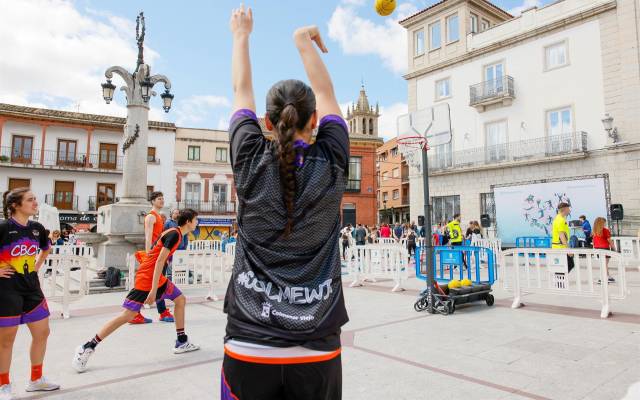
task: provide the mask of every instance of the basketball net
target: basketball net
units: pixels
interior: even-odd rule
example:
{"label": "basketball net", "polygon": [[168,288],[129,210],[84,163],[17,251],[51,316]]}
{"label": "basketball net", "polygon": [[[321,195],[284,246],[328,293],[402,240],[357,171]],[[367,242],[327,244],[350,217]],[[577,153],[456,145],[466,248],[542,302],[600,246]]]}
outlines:
{"label": "basketball net", "polygon": [[428,141],[424,136],[410,135],[400,135],[397,140],[399,150],[404,157],[408,165],[413,168],[419,173],[422,171],[422,151],[429,151]]}

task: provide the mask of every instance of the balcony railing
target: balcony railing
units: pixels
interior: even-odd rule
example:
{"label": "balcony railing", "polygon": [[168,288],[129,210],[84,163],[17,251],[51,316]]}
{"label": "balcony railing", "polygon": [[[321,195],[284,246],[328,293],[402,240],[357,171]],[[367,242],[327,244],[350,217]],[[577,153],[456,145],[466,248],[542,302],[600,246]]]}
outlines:
{"label": "balcony railing", "polygon": [[88,206],[87,211],[97,211],[98,208],[104,205],[113,204],[117,203],[120,200],[117,196],[114,201],[104,201],[99,204],[98,205],[96,196],[89,196],[88,199],[87,208]]}
{"label": "balcony railing", "polygon": [[53,194],[45,194],[45,204],[58,208],[60,210],[71,210],[78,211],[78,195],[70,195],[66,192],[60,192]]}
{"label": "balcony railing", "polygon": [[65,153],[52,150],[44,150],[44,157],[41,161],[41,150],[37,149],[30,151],[18,151],[14,150],[10,147],[0,147],[0,165],[7,163],[14,165],[26,166],[39,168],[41,167],[67,169],[82,169],[118,171],[122,171],[123,156],[117,156],[112,153],[107,157],[101,158],[99,154],[91,154],[72,152]]}
{"label": "balcony railing", "polygon": [[351,179],[349,179],[345,188],[345,191],[350,192],[360,192],[361,190],[361,180]]}
{"label": "balcony railing", "polygon": [[452,169],[484,166],[505,163],[532,160],[538,160],[550,157],[583,153],[587,151],[587,132],[573,132],[564,134],[512,142],[493,146],[474,148],[451,152],[439,152],[437,148],[429,152],[429,171],[438,171]]}
{"label": "balcony railing", "polygon": [[505,105],[509,105],[515,97],[514,82],[513,78],[510,76],[504,76],[494,80],[487,81],[470,86],[470,106],[478,107],[480,111],[484,111],[485,106],[496,103],[501,102]]}
{"label": "balcony railing", "polygon": [[189,208],[193,209],[198,212],[206,212],[216,214],[232,214],[236,213],[236,202],[219,202],[211,201],[189,200],[184,200],[176,204],[176,208],[181,209]]}

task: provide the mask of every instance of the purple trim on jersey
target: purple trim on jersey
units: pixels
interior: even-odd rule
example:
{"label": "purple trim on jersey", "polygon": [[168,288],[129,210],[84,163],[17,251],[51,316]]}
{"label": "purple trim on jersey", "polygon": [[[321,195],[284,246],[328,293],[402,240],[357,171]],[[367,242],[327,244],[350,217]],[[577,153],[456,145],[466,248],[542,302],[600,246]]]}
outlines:
{"label": "purple trim on jersey", "polygon": [[49,317],[50,314],[46,300],[43,300],[39,305],[29,312],[22,315],[20,323],[25,324],[36,322],[44,319]]}
{"label": "purple trim on jersey", "polygon": [[173,301],[183,293],[169,280],[167,280],[166,284],[166,288],[164,292],[158,301],[164,300],[167,299]]}
{"label": "purple trim on jersey", "polygon": [[[304,150],[308,149],[311,145],[302,140],[295,140],[293,145],[294,149],[301,148]],[[302,167],[304,163],[304,155],[302,154],[297,154],[294,162],[297,167]]]}
{"label": "purple trim on jersey", "polygon": [[247,109],[238,109],[232,116],[230,120],[230,125],[234,123],[237,120],[244,117],[254,119],[258,123],[258,119],[254,111]]}
{"label": "purple trim on jersey", "polygon": [[0,328],[10,327],[17,326],[21,324],[21,316],[12,316],[10,317],[0,317]]}
{"label": "purple trim on jersey", "polygon": [[26,228],[28,226],[28,222],[27,221],[27,225],[23,225],[17,221],[12,217],[11,216],[10,221],[16,225],[21,228]]}
{"label": "purple trim on jersey", "polygon": [[333,115],[327,115],[323,117],[320,121],[319,126],[319,128],[322,128],[322,126],[330,122],[334,122],[340,124],[348,133],[348,128],[346,123],[344,119],[341,117],[337,115],[331,114]]}

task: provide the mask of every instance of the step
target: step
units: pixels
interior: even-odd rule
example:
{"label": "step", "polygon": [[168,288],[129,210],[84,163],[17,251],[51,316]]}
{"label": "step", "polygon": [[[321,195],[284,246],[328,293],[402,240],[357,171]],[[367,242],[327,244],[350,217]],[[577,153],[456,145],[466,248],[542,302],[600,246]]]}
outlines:
{"label": "step", "polygon": [[102,285],[102,286],[89,287],[89,295],[94,294],[99,294],[117,292],[123,292],[127,291],[126,287],[123,285],[117,287],[111,288],[105,287],[107,286]]}

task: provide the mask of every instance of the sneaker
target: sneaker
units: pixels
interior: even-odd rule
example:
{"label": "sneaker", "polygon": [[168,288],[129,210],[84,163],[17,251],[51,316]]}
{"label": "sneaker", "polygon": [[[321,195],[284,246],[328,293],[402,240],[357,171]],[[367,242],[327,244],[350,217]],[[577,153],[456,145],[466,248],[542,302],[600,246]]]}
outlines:
{"label": "sneaker", "polygon": [[174,354],[180,354],[199,350],[200,348],[199,346],[192,343],[188,341],[184,343],[179,343],[181,342],[176,341],[175,347],[173,349]]}
{"label": "sneaker", "polygon": [[27,392],[46,391],[52,391],[60,389],[60,385],[54,383],[47,380],[44,376],[35,381],[30,381],[25,389]]}
{"label": "sneaker", "polygon": [[129,320],[129,324],[145,324],[152,323],[152,319],[146,318],[140,313],[138,313],[130,322]]}
{"label": "sneaker", "polygon": [[174,318],[174,317],[168,309],[167,309],[162,313],[161,313],[159,317],[159,321],[172,323],[175,321]]}
{"label": "sneaker", "polygon": [[608,277],[608,283],[614,283],[616,282],[614,278],[612,277]]}
{"label": "sneaker", "polygon": [[72,365],[73,369],[80,373],[87,371],[87,363],[89,358],[95,351],[94,349],[88,348],[85,349],[83,345],[80,345],[76,350],[72,361]]}
{"label": "sneaker", "polygon": [[0,400],[13,400],[14,398],[12,394],[12,389],[11,384],[7,384],[0,386]]}

